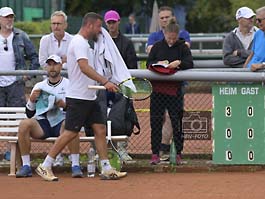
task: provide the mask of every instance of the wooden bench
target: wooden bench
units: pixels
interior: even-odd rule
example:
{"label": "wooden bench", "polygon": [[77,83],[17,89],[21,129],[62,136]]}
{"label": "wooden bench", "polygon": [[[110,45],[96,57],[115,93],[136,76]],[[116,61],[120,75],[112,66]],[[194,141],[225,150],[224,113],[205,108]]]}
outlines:
{"label": "wooden bench", "polygon": [[[0,107],[0,141],[4,141],[8,142],[11,146],[10,167],[10,171],[9,176],[15,176],[16,170],[16,168],[20,167],[21,163],[19,150],[17,132],[18,134],[18,128],[20,121],[26,118],[25,109],[24,107]],[[121,141],[128,140],[128,136],[124,135],[121,136],[111,136],[111,139],[115,141]],[[43,140],[39,139],[31,139],[31,142],[53,142],[57,139],[55,138],[48,138]],[[83,136],[81,137],[80,138],[80,142],[90,142],[94,141],[94,137],[89,137]]]}

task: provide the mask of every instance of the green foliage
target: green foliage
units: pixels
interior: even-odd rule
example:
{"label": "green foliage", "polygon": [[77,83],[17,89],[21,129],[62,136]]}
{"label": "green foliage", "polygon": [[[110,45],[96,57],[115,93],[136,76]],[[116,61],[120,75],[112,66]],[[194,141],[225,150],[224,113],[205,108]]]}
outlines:
{"label": "green foliage", "polygon": [[264,6],[265,4],[264,5],[264,0],[257,0],[253,1],[245,0],[230,0],[232,11],[232,13],[236,13],[236,10],[241,7],[246,6],[250,8],[255,12],[255,10],[259,8]]}
{"label": "green foliage", "polygon": [[207,33],[222,32],[230,28],[230,14],[231,6],[229,0],[218,0],[214,1],[202,0],[198,0],[192,8],[188,14],[188,15],[187,19],[188,23],[186,27],[190,32],[195,33],[200,32]]}
{"label": "green foliage", "polygon": [[22,21],[15,22],[15,27],[20,29],[24,31],[28,34],[46,34],[50,32],[50,21],[48,20],[44,20],[46,21],[38,22],[20,22]]}

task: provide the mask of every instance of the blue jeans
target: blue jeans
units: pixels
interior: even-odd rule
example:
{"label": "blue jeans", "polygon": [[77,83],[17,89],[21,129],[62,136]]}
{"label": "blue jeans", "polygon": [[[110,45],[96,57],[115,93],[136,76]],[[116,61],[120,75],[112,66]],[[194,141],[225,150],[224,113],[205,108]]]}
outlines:
{"label": "blue jeans", "polygon": [[26,103],[25,94],[25,85],[24,81],[20,80],[19,80],[6,87],[0,87],[0,107],[25,107]]}

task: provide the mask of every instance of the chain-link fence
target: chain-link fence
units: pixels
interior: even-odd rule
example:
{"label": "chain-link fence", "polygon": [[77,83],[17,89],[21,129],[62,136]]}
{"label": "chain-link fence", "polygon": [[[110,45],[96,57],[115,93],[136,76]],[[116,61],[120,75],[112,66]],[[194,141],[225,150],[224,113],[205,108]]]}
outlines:
{"label": "chain-link fence", "polygon": [[[184,140],[183,149],[183,155],[194,155],[195,158],[199,158],[212,153],[211,117],[212,102],[211,89],[211,83],[207,82],[191,82],[185,82],[184,92],[184,104],[177,99],[175,103],[181,106],[177,108],[184,109],[181,128],[182,127]],[[152,154],[151,137],[150,112],[150,98],[146,99],[147,100],[133,102],[141,128],[141,133],[137,135],[132,134],[129,140],[129,143],[127,149],[128,153],[134,156],[144,156],[148,155],[148,157]],[[163,143],[170,144],[172,137],[172,127],[168,114],[164,114],[163,117],[163,128],[161,140]],[[46,143],[36,142],[31,144],[31,154],[40,154],[47,153],[51,147],[53,143]],[[42,79],[42,76],[38,76],[33,81],[27,82],[26,93],[27,99],[34,84]],[[5,142],[0,142],[0,154],[2,155],[9,150],[9,145]],[[82,142],[80,145],[80,153],[83,154],[87,152],[89,144]],[[159,117],[155,111],[160,109],[161,104],[158,104],[158,107],[153,107],[153,112],[154,122]],[[154,140],[153,142],[160,147],[160,141]],[[67,147],[62,153],[69,153]],[[172,116],[175,123],[174,117],[180,117],[173,114]],[[169,103],[166,100],[161,105]],[[155,128],[158,125],[153,124]],[[158,129],[154,129],[156,133]],[[177,125],[181,124],[181,122],[177,124]]]}

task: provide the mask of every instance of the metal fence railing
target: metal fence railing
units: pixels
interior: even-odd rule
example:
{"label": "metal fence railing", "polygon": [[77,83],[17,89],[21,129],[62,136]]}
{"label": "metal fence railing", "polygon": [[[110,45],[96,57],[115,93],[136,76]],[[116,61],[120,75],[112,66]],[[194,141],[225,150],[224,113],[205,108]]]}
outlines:
{"label": "metal fence railing", "polygon": [[[206,68],[204,69],[192,69],[184,71],[180,71],[172,75],[167,76],[156,74],[147,70],[130,70],[132,76],[140,77],[144,77],[151,80],[186,81],[187,85],[185,89],[184,104],[184,110],[183,127],[185,135],[184,147],[183,151],[184,155],[196,155],[193,157],[200,158],[206,155],[212,155],[212,144],[213,140],[212,135],[211,124],[212,98],[211,87],[214,82],[265,82],[265,76],[264,72],[254,73],[247,69],[215,68]],[[129,142],[128,152],[135,155],[151,154],[150,137],[150,101],[149,99],[139,102],[134,102],[135,107],[142,130],[140,135],[132,135]],[[39,70],[37,71],[16,71],[12,72],[4,71],[0,71],[0,75],[28,75],[41,76],[47,73],[44,71]],[[34,143],[32,147],[32,153],[38,153],[47,152],[51,145],[51,144]],[[2,142],[0,145],[0,154],[3,154],[7,149],[8,145]],[[87,147],[87,143],[81,143],[81,153],[86,153]],[[32,86],[27,87],[26,95],[28,96]],[[69,151],[65,150],[66,154]],[[200,130],[198,134],[198,129]]]}

